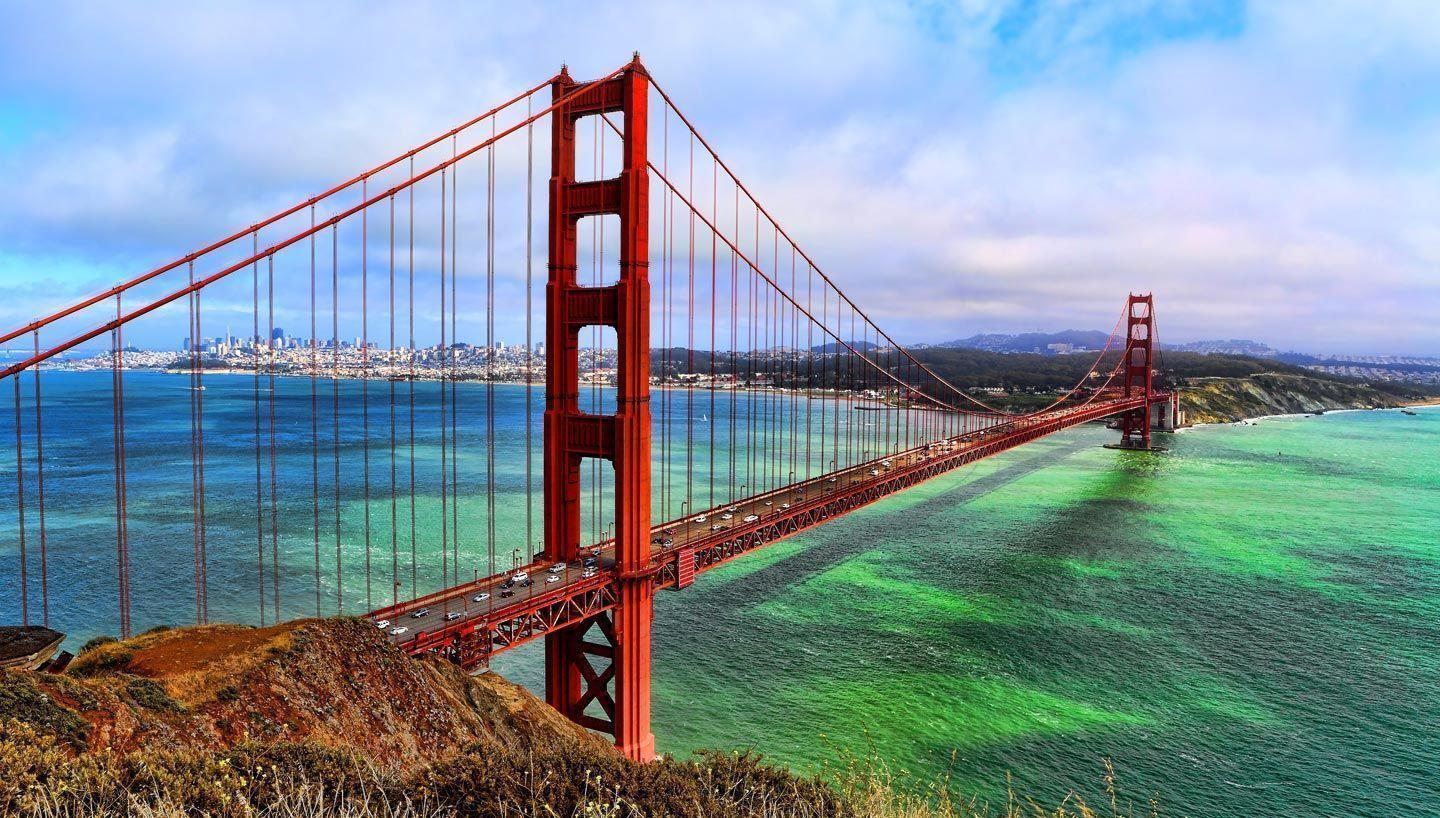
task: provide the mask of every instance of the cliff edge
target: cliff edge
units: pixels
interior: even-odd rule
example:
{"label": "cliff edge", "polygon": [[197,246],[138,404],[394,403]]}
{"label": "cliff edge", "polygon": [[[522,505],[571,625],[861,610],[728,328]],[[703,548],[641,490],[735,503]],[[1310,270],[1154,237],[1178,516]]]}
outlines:
{"label": "cliff edge", "polygon": [[1401,406],[1408,402],[1406,397],[1381,391],[1369,386],[1283,373],[1259,373],[1241,378],[1216,377],[1190,378],[1180,390],[1181,406],[1189,423],[1231,423],[1247,418],[1283,414],[1314,413],[1338,409],[1369,409]]}

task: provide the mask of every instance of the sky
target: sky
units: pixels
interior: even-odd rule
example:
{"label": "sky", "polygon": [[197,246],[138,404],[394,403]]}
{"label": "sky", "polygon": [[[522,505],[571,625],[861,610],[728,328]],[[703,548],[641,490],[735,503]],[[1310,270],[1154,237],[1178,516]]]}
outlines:
{"label": "sky", "polygon": [[1154,291],[1162,340],[1249,338],[1298,351],[1440,355],[1440,11],[1434,0],[1186,0],[722,3],[0,2],[0,289],[0,324],[7,327],[176,257],[410,147],[569,65],[576,77],[602,74],[636,52],[779,220],[842,287],[900,341],[937,342],[978,333],[1110,328],[1127,291]]}

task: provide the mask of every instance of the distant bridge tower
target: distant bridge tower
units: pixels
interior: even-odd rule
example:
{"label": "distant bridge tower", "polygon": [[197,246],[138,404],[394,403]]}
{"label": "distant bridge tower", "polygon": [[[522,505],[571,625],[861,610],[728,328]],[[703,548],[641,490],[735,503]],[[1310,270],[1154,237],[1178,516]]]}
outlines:
{"label": "distant bridge tower", "polygon": [[[552,176],[549,189],[549,277],[546,296],[547,383],[544,437],[544,553],[549,561],[573,561],[580,555],[580,470],[583,458],[603,458],[613,463],[615,492],[616,601],[612,610],[546,636],[546,698],[557,710],[579,724],[612,735],[618,747],[631,759],[648,760],[656,756],[650,722],[651,633],[654,585],[647,572],[651,518],[651,410],[649,404],[650,291],[648,279],[648,181],[646,144],[648,76],[638,57],[615,78],[590,83],[552,113]],[[618,339],[616,414],[604,416],[579,411],[578,333],[587,326],[612,326]],[[623,116],[622,167],[619,177],[576,182],[576,123],[579,118],[617,112]],[[614,214],[620,218],[619,283],[600,287],[581,287],[577,280],[577,232],[580,219]],[[574,82],[564,70],[552,85],[552,98],[559,101],[587,84]],[[604,715],[586,713],[593,703]]]}
{"label": "distant bridge tower", "polygon": [[1121,441],[1120,448],[1150,449],[1153,394],[1153,347],[1154,341],[1153,296],[1130,294],[1127,303],[1127,331],[1123,379],[1124,397],[1129,398],[1143,394],[1146,399],[1142,408],[1125,413],[1120,418]]}

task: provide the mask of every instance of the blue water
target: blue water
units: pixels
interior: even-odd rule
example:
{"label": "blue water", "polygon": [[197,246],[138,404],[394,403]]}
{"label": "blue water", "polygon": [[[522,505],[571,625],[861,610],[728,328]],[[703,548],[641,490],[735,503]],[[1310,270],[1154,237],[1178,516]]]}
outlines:
{"label": "blue water", "polygon": [[[685,592],[662,594],[656,601],[654,727],[660,749],[682,755],[699,747],[755,748],[799,769],[818,769],[843,749],[875,754],[924,783],[946,775],[959,791],[999,799],[1008,773],[1020,790],[1052,803],[1071,790],[1098,794],[1105,757],[1114,760],[1124,791],[1140,803],[1156,792],[1166,815],[1438,815],[1440,779],[1440,410],[1409,417],[1395,412],[1347,413],[1191,430],[1168,438],[1170,453],[1148,456],[1103,449],[1115,434],[1094,425],[1072,430],[952,473],[708,574]],[[342,586],[335,584],[334,477],[329,382],[319,382],[319,462],[311,461],[310,383],[285,378],[276,383],[280,616],[312,616],[316,611],[313,467],[320,493],[320,611],[358,612],[414,587],[423,592],[442,584],[441,515],[438,384],[416,384],[416,563],[410,561],[408,410],[401,408],[395,537],[389,501],[389,384],[371,384],[370,587],[366,588],[361,386],[340,382]],[[109,373],[53,373],[44,381],[51,622],[78,640],[117,629]],[[135,629],[195,621],[188,391],[184,377],[130,372],[126,379]],[[205,379],[210,618],[248,622],[273,619],[269,519],[262,515],[264,572],[257,564],[253,382],[244,375]],[[459,570],[448,556],[442,568],[452,578],[504,565],[526,541],[525,387],[461,384]],[[692,428],[717,427],[716,472],[745,474],[764,439],[727,424],[774,396],[696,394]],[[686,393],[658,394],[674,410],[663,434],[676,447],[656,482],[657,506],[678,515],[686,483],[709,485],[708,435],[697,457],[684,458]],[[18,617],[14,481],[0,483],[8,519],[0,519],[0,616]],[[501,673],[539,688],[540,652],[532,645],[496,660]],[[495,401],[495,547],[489,541],[487,393]],[[32,610],[39,607],[33,478],[27,489]],[[539,389],[528,395],[535,451],[539,452]],[[885,413],[845,411],[841,423],[876,424]],[[591,509],[582,515],[590,537],[609,523]],[[786,482],[789,474],[749,474],[754,486]],[[262,514],[268,514],[268,462],[262,462]],[[33,457],[33,427],[26,403],[26,457]],[[13,417],[2,418],[0,441],[13,441]],[[538,502],[528,541],[539,539]],[[688,508],[710,504],[700,489]]]}

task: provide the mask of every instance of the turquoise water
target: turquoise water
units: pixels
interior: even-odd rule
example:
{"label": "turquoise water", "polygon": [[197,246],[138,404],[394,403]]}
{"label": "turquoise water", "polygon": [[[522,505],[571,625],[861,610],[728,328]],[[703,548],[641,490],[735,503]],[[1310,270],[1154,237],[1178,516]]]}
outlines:
{"label": "turquoise water", "polygon": [[[799,768],[815,769],[844,747],[930,779],[947,773],[959,790],[1001,799],[1007,771],[1018,789],[1054,803],[1069,790],[1098,794],[1105,757],[1114,761],[1123,789],[1141,805],[1154,792],[1170,815],[1434,815],[1440,791],[1440,410],[1413,417],[1385,411],[1262,421],[1256,426],[1199,428],[1172,437],[1165,456],[1101,449],[1115,434],[1096,427],[1073,430],[941,478],[706,576],[691,589],[657,598],[654,726],[660,749],[680,754],[699,747],[752,747]],[[538,680],[534,657],[502,657],[501,670]]]}
{"label": "turquoise water", "polygon": [[[1123,788],[1140,803],[1155,791],[1169,814],[1437,815],[1440,769],[1440,410],[1381,412],[1267,420],[1254,426],[1200,428],[1173,436],[1165,456],[1101,449],[1115,434],[1094,426],[1072,430],[948,475],[706,575],[694,587],[657,598],[654,718],[659,748],[679,755],[700,747],[754,748],[798,769],[817,769],[842,748],[878,756],[925,779],[947,774],[960,790],[999,798],[1008,771],[1020,790],[1053,802],[1070,790],[1098,792],[1105,758],[1113,759]],[[77,637],[115,630],[108,375],[56,375],[46,380],[46,457],[57,475],[47,484],[52,584],[52,619]],[[135,627],[192,621],[188,398],[182,378],[130,375],[131,539],[137,580]],[[255,622],[258,614],[250,383],[208,380],[211,617]],[[279,536],[283,617],[314,613],[307,381],[281,382]],[[523,388],[497,386],[497,557],[525,539]],[[480,389],[462,395],[461,570],[483,570],[489,562]],[[436,424],[433,388],[421,385],[417,528],[433,553],[439,527],[439,449],[423,430]],[[341,498],[345,609],[357,612],[364,601],[364,497],[347,488]],[[382,600],[392,581],[388,455],[373,454],[372,559],[379,567],[369,596]],[[0,616],[18,615],[12,481],[7,480],[0,560]],[[342,458],[348,488],[358,456],[352,422],[359,387],[342,385]],[[529,684],[539,684],[535,646],[499,658],[496,669]],[[409,584],[408,501],[401,501],[394,575]],[[333,505],[322,505],[322,566],[334,566]],[[441,581],[439,559],[421,559],[413,574],[421,591]],[[388,416],[372,386],[374,434],[388,443]],[[338,589],[322,580],[322,609],[333,610]],[[321,492],[328,491],[330,460],[320,460]],[[13,417],[0,430],[12,458]],[[684,480],[684,464],[671,461],[671,483]]]}

